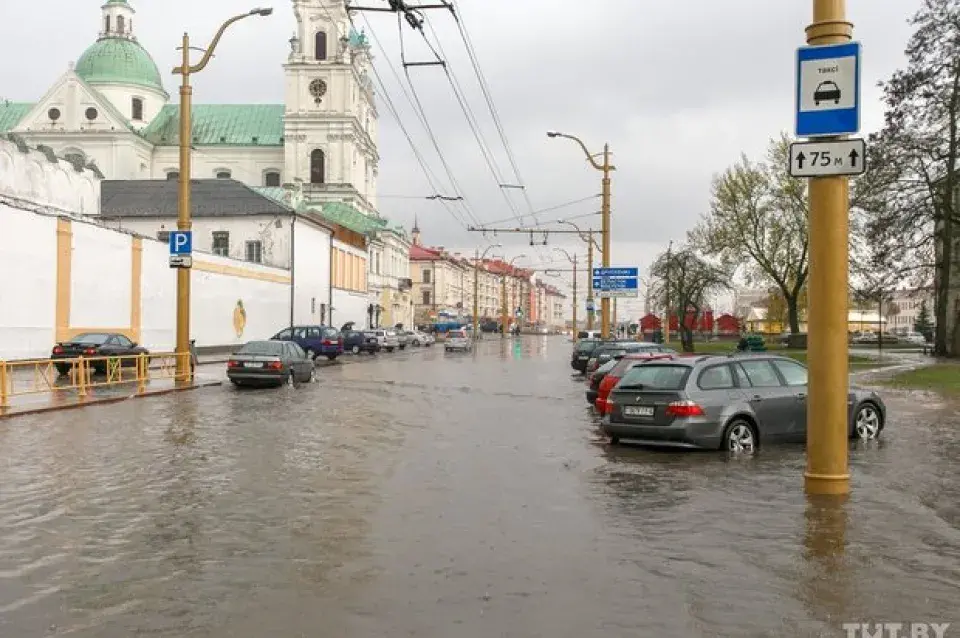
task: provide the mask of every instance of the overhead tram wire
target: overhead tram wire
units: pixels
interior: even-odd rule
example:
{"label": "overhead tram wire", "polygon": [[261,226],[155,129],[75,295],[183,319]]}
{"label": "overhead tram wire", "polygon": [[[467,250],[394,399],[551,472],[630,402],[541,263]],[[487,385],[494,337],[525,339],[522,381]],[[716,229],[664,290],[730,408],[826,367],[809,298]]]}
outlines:
{"label": "overhead tram wire", "polygon": [[412,84],[410,84],[410,93],[406,90],[385,49],[380,42],[366,16],[362,16],[367,27],[370,31],[371,37],[377,45],[383,55],[387,65],[397,80],[401,90],[407,98],[424,127],[441,163],[454,191],[460,196],[465,198],[459,203],[474,223],[479,223],[479,219],[474,212],[465,196],[464,191],[460,185],[442,151],[433,129],[428,120],[420,98]]}
{"label": "overhead tram wire", "polygon": [[[474,112],[467,101],[462,85],[451,67],[448,57],[441,41],[428,17],[424,16],[424,23],[429,27],[444,62],[442,66],[444,73],[479,147],[484,160],[493,177],[494,181],[504,198],[509,208],[514,214],[515,218],[520,224],[524,226],[523,216],[505,190],[510,187],[506,182],[493,154],[490,146],[484,137],[479,127],[479,122]],[[420,32],[433,51],[433,49],[425,33]]]}
{"label": "overhead tram wire", "polygon": [[[538,216],[544,213],[549,212],[589,201],[598,198],[598,195],[570,201],[538,210],[532,213],[533,216]],[[600,214],[600,210],[588,213],[583,213],[564,217],[561,219],[577,219]],[[488,221],[480,226],[485,226],[495,224],[506,223],[514,220],[514,217],[492,221]],[[538,221],[537,226],[531,230],[541,230],[543,225],[549,223],[555,223],[561,220],[548,220],[546,221]]]}
{"label": "overhead tram wire", "polygon": [[534,209],[521,174],[514,154],[508,140],[497,108],[483,72],[467,29],[460,14],[454,10],[451,4],[451,10],[472,65],[476,74],[484,97],[512,168],[517,182],[521,189],[529,210]]}
{"label": "overhead tram wire", "polygon": [[[428,165],[414,142],[412,137],[404,124],[399,112],[382,79],[375,65],[370,64],[374,79],[383,97],[389,111],[396,121],[413,153],[431,189],[439,196],[444,191],[436,185],[442,182],[436,176]],[[469,226],[470,221],[447,203],[455,198],[436,197],[452,217],[465,228]],[[321,4],[320,6],[332,23],[336,22],[328,9]],[[353,24],[352,18],[347,14],[352,26]],[[387,58],[388,66],[390,60]]]}

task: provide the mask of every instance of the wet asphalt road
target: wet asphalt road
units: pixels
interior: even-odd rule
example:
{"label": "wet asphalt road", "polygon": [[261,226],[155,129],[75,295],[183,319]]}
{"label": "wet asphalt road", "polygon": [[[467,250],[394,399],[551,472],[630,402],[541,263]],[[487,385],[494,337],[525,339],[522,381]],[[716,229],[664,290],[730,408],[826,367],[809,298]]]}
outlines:
{"label": "wet asphalt road", "polygon": [[568,342],[557,336],[511,342],[485,341],[475,355],[445,355],[440,347],[322,370],[319,384],[301,388],[241,392],[224,387],[0,422],[0,636],[143,636],[516,638],[551,637],[845,636],[840,623],[852,621],[952,622],[960,636],[960,501],[958,409],[915,395],[888,395],[893,420],[882,441],[852,447],[853,495],[845,506],[821,507],[802,496],[803,451],[799,448],[767,449],[752,459],[605,446],[583,399],[583,383],[570,375]]}

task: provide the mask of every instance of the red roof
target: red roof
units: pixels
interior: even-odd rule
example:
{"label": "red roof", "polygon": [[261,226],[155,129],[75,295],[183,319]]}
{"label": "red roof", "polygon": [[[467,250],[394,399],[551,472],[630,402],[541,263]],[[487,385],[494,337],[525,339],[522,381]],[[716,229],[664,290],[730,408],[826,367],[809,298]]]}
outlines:
{"label": "red roof", "polygon": [[409,255],[409,259],[413,261],[435,261],[442,258],[442,252],[438,250],[415,244],[410,246]]}

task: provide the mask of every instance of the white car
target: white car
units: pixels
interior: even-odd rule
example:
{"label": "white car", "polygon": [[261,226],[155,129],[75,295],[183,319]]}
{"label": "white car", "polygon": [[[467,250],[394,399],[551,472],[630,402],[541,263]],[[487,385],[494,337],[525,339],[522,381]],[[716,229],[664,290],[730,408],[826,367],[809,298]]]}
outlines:
{"label": "white car", "polygon": [[415,346],[429,346],[435,343],[435,339],[432,335],[418,331],[413,331],[411,338],[411,344]]}
{"label": "white car", "polygon": [[472,342],[466,331],[461,329],[461,330],[450,331],[447,336],[444,346],[446,352],[459,351],[467,352],[471,350],[472,346]]}
{"label": "white car", "polygon": [[925,338],[921,333],[915,332],[909,332],[901,335],[901,339],[910,344],[919,345],[925,345],[927,342]]}
{"label": "white car", "polygon": [[399,348],[400,343],[396,332],[392,330],[377,329],[373,331],[381,350],[385,350],[388,352],[392,352]]}

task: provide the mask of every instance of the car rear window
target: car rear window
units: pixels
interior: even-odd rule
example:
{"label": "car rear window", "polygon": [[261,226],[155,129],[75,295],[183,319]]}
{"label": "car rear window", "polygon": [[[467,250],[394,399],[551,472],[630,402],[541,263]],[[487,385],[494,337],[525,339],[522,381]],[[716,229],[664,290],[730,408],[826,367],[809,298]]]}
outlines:
{"label": "car rear window", "polygon": [[324,328],[322,331],[322,338],[334,338],[339,336],[339,332],[333,328]]}
{"label": "car rear window", "polygon": [[691,367],[680,365],[643,364],[635,367],[628,371],[621,381],[619,387],[624,388],[631,386],[641,386],[645,390],[679,390],[684,387]]}
{"label": "car rear window", "polygon": [[606,374],[612,371],[617,365],[620,362],[616,360],[611,360],[598,368],[596,372],[599,374]]}
{"label": "car rear window", "polygon": [[597,348],[598,344],[596,341],[580,341],[577,345],[577,352],[591,352]]}
{"label": "car rear window", "polygon": [[260,341],[258,342],[251,342],[244,345],[239,351],[240,354],[257,355],[280,355],[284,342],[274,341]]}
{"label": "car rear window", "polygon": [[95,345],[102,345],[107,341],[110,335],[97,333],[80,334],[70,341],[74,342],[72,343]]}

